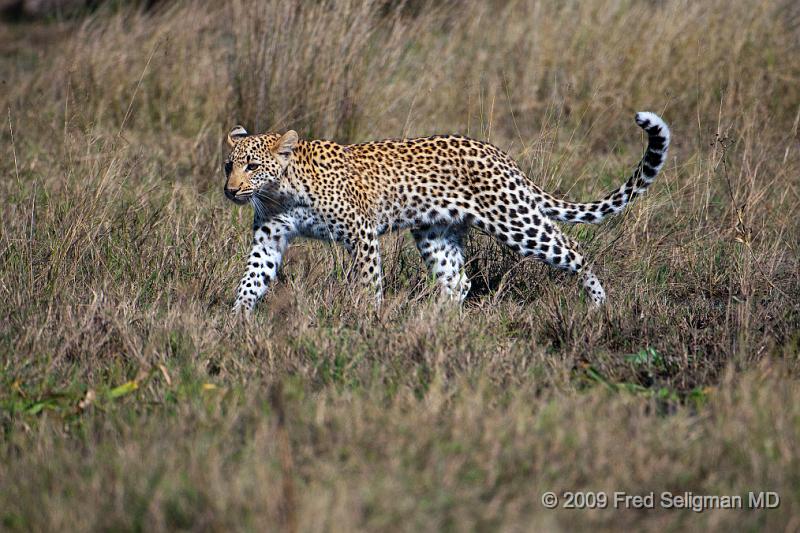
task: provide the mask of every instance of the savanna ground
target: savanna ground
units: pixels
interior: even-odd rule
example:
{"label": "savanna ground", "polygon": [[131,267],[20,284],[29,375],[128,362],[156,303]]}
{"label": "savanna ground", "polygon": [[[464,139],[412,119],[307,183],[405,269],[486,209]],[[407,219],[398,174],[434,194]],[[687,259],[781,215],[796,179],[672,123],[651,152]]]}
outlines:
{"label": "savanna ground", "polygon": [[[69,18],[6,21],[0,25],[2,217],[0,233],[0,524],[6,530],[259,530],[280,527],[304,530],[567,530],[579,528],[800,530],[800,143],[800,14],[794,2],[638,0],[463,2],[162,2],[148,10],[117,3]],[[661,112],[674,131],[669,161],[648,195],[610,223],[573,228],[609,292],[609,306],[592,313],[575,279],[510,254],[479,233],[470,236],[472,293],[462,310],[439,306],[408,233],[383,239],[387,297],[379,317],[356,303],[345,280],[347,257],[335,246],[299,241],[290,252],[279,282],[249,323],[230,317],[229,308],[248,252],[251,212],[222,198],[224,134],[236,122],[254,131],[294,128],[304,137],[328,137],[343,142],[444,132],[462,132],[504,147],[544,188],[578,200],[593,200],[620,182],[642,151],[645,140],[632,119],[636,110]],[[547,510],[539,499],[549,489],[727,495],[776,490],[782,503],[774,510]]]}

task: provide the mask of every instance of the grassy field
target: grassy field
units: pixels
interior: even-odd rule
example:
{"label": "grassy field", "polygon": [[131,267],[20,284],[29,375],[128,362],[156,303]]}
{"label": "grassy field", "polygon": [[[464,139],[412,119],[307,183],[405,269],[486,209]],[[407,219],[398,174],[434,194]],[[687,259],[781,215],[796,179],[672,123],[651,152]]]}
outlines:
{"label": "grassy field", "polygon": [[[800,12],[793,1],[685,0],[323,2],[224,2],[161,3],[148,12],[114,4],[71,19],[0,22],[0,195],[0,528],[13,531],[80,530],[569,530],[589,526],[600,529],[800,531]],[[572,228],[608,291],[609,306],[592,312],[575,279],[514,256],[477,232],[469,238],[473,290],[462,310],[439,305],[408,233],[383,238],[386,301],[379,317],[354,301],[343,275],[349,258],[335,245],[299,241],[290,251],[279,282],[248,323],[229,314],[250,241],[251,207],[236,207],[222,195],[226,131],[239,122],[252,131],[295,128],[303,137],[328,137],[344,142],[455,131],[490,141],[511,153],[538,184],[569,199],[594,200],[619,183],[642,152],[645,140],[632,118],[639,109],[661,113],[674,131],[669,161],[648,195],[608,224]],[[770,510],[547,509],[539,502],[544,491],[663,492],[746,496],[749,491],[777,491],[781,506]]]}

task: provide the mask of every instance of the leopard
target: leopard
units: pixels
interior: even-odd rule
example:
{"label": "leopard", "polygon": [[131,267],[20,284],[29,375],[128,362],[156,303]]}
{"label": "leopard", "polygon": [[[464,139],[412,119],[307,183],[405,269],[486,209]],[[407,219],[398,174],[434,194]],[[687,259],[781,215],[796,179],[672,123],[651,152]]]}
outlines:
{"label": "leopard", "polygon": [[242,125],[233,126],[226,138],[230,153],[224,161],[224,195],[237,205],[251,204],[254,212],[252,245],[233,305],[233,312],[249,316],[275,280],[288,246],[298,236],[340,243],[353,259],[350,272],[379,309],[383,293],[379,237],[390,231],[409,230],[433,281],[445,298],[462,303],[472,287],[465,270],[465,235],[472,228],[490,235],[522,257],[529,257],[578,276],[593,308],[603,306],[607,293],[573,238],[565,234],[558,224],[598,224],[622,211],[631,201],[646,192],[667,160],[671,133],[665,121],[652,111],[635,114],[635,122],[648,135],[645,153],[621,185],[598,200],[582,203],[555,197],[535,184],[510,155],[491,143],[455,134],[343,144],[329,140],[301,139],[295,130],[250,134]]}

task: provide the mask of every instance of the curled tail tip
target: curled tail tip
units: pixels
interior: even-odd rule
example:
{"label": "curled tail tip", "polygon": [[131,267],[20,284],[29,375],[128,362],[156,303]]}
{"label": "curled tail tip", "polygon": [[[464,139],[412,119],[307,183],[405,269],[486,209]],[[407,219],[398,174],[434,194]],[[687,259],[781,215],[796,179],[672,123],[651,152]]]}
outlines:
{"label": "curled tail tip", "polygon": [[647,150],[625,183],[602,199],[591,203],[579,203],[555,200],[547,195],[543,207],[544,214],[558,221],[572,223],[600,223],[609,216],[620,212],[634,198],[644,193],[653,182],[656,176],[665,164],[670,143],[670,131],[665,121],[654,112],[638,112],[635,116],[636,124],[648,133]]}
{"label": "curled tail tip", "polygon": [[654,113],[650,112],[637,112],[635,118],[637,125],[646,131],[651,136],[657,135],[669,139],[670,131],[666,123],[661,117]]}

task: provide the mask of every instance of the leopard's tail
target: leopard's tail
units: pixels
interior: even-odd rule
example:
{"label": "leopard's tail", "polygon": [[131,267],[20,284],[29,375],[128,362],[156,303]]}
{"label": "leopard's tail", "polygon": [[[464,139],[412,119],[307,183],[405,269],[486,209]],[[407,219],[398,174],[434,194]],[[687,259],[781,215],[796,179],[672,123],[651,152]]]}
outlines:
{"label": "leopard's tail", "polygon": [[670,132],[666,123],[657,115],[651,112],[638,112],[635,117],[636,123],[648,133],[648,144],[646,152],[629,177],[619,188],[613,191],[601,200],[588,203],[575,203],[557,199],[546,193],[542,193],[543,197],[540,207],[545,215],[555,220],[570,223],[599,223],[609,216],[621,212],[630,201],[647,190],[666,161],[670,138]]}

